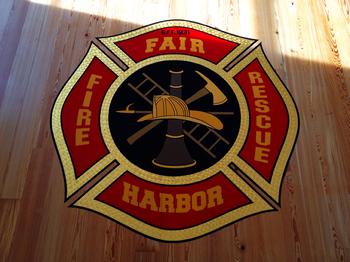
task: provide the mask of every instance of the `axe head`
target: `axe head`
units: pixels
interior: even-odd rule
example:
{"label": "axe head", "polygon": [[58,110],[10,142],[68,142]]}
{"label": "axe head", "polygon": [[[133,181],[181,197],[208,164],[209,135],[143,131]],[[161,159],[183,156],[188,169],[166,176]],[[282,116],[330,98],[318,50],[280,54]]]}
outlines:
{"label": "axe head", "polygon": [[204,88],[210,93],[212,94],[213,100],[213,105],[220,105],[226,102],[227,100],[227,98],[221,90],[207,77],[198,71],[194,71],[198,74],[205,80],[207,84],[206,84]]}

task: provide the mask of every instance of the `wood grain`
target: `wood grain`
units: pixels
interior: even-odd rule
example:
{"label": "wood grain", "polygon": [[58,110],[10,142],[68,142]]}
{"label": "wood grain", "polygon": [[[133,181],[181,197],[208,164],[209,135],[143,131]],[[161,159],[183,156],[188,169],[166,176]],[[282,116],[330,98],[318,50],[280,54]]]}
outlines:
{"label": "wood grain", "polygon": [[[0,261],[350,261],[350,97],[350,3],[346,0],[212,0],[203,1],[147,0],[130,1],[58,0],[0,0],[0,243]],[[243,220],[203,238],[180,244],[167,244],[147,239],[103,217],[87,211],[67,207],[64,203],[64,187],[61,170],[51,137],[49,125],[50,112],[54,99],[63,85],[80,61],[94,37],[120,33],[148,23],[171,18],[181,18],[201,22],[236,34],[261,40],[268,57],[286,84],[296,101],[300,114],[300,134],[284,180],[282,191],[282,208],[277,212],[266,213]]]}

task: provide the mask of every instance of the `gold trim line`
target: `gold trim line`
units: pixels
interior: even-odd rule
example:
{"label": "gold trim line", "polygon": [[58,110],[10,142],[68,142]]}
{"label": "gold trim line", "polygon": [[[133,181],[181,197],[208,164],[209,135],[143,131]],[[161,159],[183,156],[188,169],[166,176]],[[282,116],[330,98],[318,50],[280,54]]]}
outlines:
{"label": "gold trim line", "polygon": [[167,165],[161,164],[156,162],[154,158],[152,161],[152,162],[154,165],[165,168],[173,169],[186,168],[191,167],[195,165],[196,165],[196,160],[193,160],[194,162],[187,165],[176,165],[178,166]]}
{"label": "gold trim line", "polygon": [[183,133],[182,135],[174,135],[166,134],[166,137],[171,138],[180,138],[184,137]]}

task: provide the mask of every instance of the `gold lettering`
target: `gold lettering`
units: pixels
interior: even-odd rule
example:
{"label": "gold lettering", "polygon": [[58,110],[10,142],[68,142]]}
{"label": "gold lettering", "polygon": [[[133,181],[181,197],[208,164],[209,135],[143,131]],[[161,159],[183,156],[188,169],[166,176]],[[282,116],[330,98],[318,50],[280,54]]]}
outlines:
{"label": "gold lettering", "polygon": [[127,182],[123,182],[123,190],[122,201],[130,204],[144,209],[148,209],[152,211],[166,213],[187,213],[191,210],[196,211],[200,211],[205,209],[214,207],[220,205],[224,203],[221,186],[218,185],[210,188],[205,191],[199,191],[191,193],[186,193],[174,194],[157,192],[157,197],[155,192],[145,189],[143,191],[142,199],[139,203],[139,197],[140,187],[130,184]]}
{"label": "gold lettering", "polygon": [[75,139],[75,144],[76,146],[87,145],[89,144],[89,139],[88,141],[90,128],[86,127],[83,128],[76,128]]}
{"label": "gold lettering", "polygon": [[[125,182],[123,182],[124,188],[122,199],[123,201],[131,204],[135,206],[138,206],[138,197],[139,187],[138,187],[134,185],[130,185],[129,183]],[[131,202],[130,200],[131,198]]]}
{"label": "gold lettering", "polygon": [[267,115],[257,115],[256,118],[256,126],[262,129],[266,129],[271,128],[271,123],[268,121],[271,121],[271,117]]}
{"label": "gold lettering", "polygon": [[102,77],[102,76],[94,74],[93,73],[90,77],[90,78],[88,82],[87,89],[92,89],[93,86],[96,85],[100,83],[98,80],[103,78]]}
{"label": "gold lettering", "polygon": [[199,211],[205,209],[207,204],[206,193],[203,191],[198,191],[200,192],[195,192],[192,196],[192,209],[196,211]]}
{"label": "gold lettering", "polygon": [[190,51],[194,52],[205,53],[203,43],[203,41],[199,39],[190,39],[191,43],[191,47]]}
{"label": "gold lettering", "polygon": [[150,39],[146,39],[146,46],[145,53],[148,53],[153,52],[154,48],[155,47],[157,42],[158,42],[159,38],[152,38]]}
{"label": "gold lettering", "polygon": [[271,117],[267,115],[257,115],[256,118],[256,123],[257,127],[261,128],[262,129],[266,129],[271,128],[271,123],[268,121],[271,121]]}
{"label": "gold lettering", "polygon": [[159,195],[160,199],[160,203],[159,212],[165,212],[174,213],[175,209],[174,208],[174,198],[171,194],[161,193]]}
{"label": "gold lettering", "polygon": [[81,126],[83,125],[83,121],[85,126],[89,126],[91,122],[91,111],[89,109],[85,109],[81,108],[80,110],[79,108],[77,119],[77,123],[76,121],[77,126]]}
{"label": "gold lettering", "polygon": [[92,91],[86,91],[83,102],[83,107],[89,107],[90,105],[92,95]]}
{"label": "gold lettering", "polygon": [[264,163],[268,163],[268,159],[270,150],[269,148],[256,147],[255,150],[254,160],[260,162]]}
{"label": "gold lettering", "polygon": [[148,205],[150,206],[152,211],[158,211],[158,208],[155,201],[154,196],[154,191],[144,190],[144,195],[142,200],[139,205],[141,208],[145,208],[146,209]]}
{"label": "gold lettering", "polygon": [[165,50],[167,49],[172,50],[176,50],[176,46],[174,44],[172,39],[174,38],[170,37],[164,37],[164,38],[163,42],[159,49],[160,50]]}
{"label": "gold lettering", "polygon": [[253,94],[255,98],[267,98],[265,87],[264,85],[255,85],[257,86],[252,86],[253,90]]}
{"label": "gold lettering", "polygon": [[208,198],[208,208],[214,207],[214,206],[223,204],[222,190],[221,186],[216,186],[207,190]]}
{"label": "gold lettering", "polygon": [[177,202],[176,207],[176,213],[187,213],[190,209],[191,208],[190,201],[190,195],[188,194],[176,194],[176,198]]}
{"label": "gold lettering", "polygon": [[268,113],[270,111],[270,107],[268,106],[268,102],[267,100],[257,99],[259,100],[255,100],[256,111],[260,113]]}
{"label": "gold lettering", "polygon": [[185,46],[186,41],[186,37],[179,37],[180,43],[179,50],[186,50],[186,44]]}
{"label": "gold lettering", "polygon": [[[267,132],[257,131],[256,134],[256,143],[262,146],[267,146],[271,144],[271,132]],[[262,134],[264,134],[264,139],[262,139]]]}
{"label": "gold lettering", "polygon": [[258,83],[263,83],[263,79],[261,78],[261,74],[258,72],[248,72],[248,74],[251,84],[255,84],[257,79]]}

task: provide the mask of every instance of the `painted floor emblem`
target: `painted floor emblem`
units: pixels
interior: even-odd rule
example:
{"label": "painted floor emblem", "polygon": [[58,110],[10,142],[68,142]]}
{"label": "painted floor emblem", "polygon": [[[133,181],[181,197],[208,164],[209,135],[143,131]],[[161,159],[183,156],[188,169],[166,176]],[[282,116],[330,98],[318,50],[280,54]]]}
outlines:
{"label": "painted floor emblem", "polygon": [[[280,189],[283,175],[297,136],[298,126],[298,117],[295,105],[288,91],[269,63],[260,45],[254,40],[233,35],[204,25],[182,20],[173,20],[154,24],[116,36],[99,38],[111,55],[105,53],[95,45],[91,45],[85,57],[58,95],[52,111],[52,131],[64,171],[67,199],[79,191],[94,177],[113,163],[114,168],[81,196],[73,205],[97,212],[149,237],[165,241],[182,241],[202,236],[248,216],[275,209],[268,203],[279,203]],[[258,188],[265,193],[261,194],[255,192]]]}

